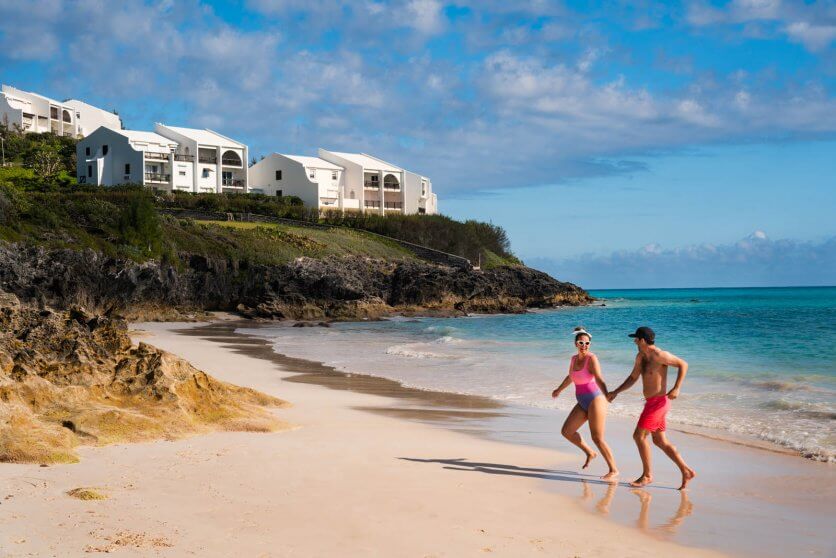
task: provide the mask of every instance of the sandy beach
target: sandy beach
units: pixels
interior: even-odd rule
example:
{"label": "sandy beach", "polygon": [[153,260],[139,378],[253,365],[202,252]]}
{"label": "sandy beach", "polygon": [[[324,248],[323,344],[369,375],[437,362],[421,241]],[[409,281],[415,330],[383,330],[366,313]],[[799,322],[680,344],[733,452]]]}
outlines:
{"label": "sandy beach", "polygon": [[[136,338],[183,357],[214,377],[288,400],[293,407],[274,411],[294,429],[276,433],[217,433],[180,440],[80,449],[81,463],[66,466],[4,465],[0,469],[0,553],[4,556],[85,556],[102,552],[122,556],[634,556],[719,556],[725,534],[700,518],[719,517],[729,531],[768,548],[770,523],[763,523],[757,505],[761,498],[778,527],[786,510],[807,510],[812,521],[803,525],[812,541],[808,555],[832,555],[833,467],[765,451],[732,446],[692,435],[676,440],[702,474],[688,497],[670,489],[676,477],[658,456],[661,471],[657,488],[634,493],[622,485],[611,487],[595,482],[601,463],[582,475],[578,456],[557,440],[560,450],[540,444],[545,423],[533,413],[510,410],[486,399],[408,390],[389,380],[323,374],[315,364],[276,356],[264,341],[235,335],[221,324],[136,324]],[[610,436],[619,458],[624,455],[621,481],[628,481],[636,470],[625,424],[613,424]],[[712,540],[673,537],[682,524],[701,525],[714,529]],[[70,489],[93,488],[107,499],[82,501],[66,494]],[[748,463],[758,482],[746,484],[743,463]],[[781,537],[795,536],[796,522],[789,520]],[[725,470],[733,470],[730,483],[719,482]],[[736,510],[726,504],[728,500],[742,502]],[[557,433],[560,424],[551,424],[549,436]],[[726,546],[737,554],[740,544]]]}

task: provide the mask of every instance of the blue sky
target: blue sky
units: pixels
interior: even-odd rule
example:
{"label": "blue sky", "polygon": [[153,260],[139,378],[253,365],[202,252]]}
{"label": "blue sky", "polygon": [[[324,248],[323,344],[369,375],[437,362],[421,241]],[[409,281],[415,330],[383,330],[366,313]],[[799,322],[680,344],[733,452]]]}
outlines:
{"label": "blue sky", "polygon": [[836,200],[836,2],[757,0],[662,2],[443,1],[439,0],[359,1],[244,0],[239,2],[54,0],[0,1],[0,81],[58,98],[76,97],[119,111],[129,128],[149,129],[155,121],[212,128],[247,142],[255,155],[278,151],[313,155],[317,147],[370,152],[431,177],[443,212],[455,217],[488,220],[508,228],[515,251],[524,259],[562,278],[590,287],[779,284],[836,284],[833,243]]}

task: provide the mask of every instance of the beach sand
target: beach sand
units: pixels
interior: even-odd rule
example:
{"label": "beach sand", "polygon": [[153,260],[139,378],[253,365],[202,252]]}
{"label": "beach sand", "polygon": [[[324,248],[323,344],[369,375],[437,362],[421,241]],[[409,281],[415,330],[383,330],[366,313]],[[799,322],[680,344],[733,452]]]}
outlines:
{"label": "beach sand", "polygon": [[[407,389],[387,380],[322,372],[320,365],[276,356],[263,341],[232,335],[220,324],[138,324],[144,341],[179,355],[218,379],[259,390],[292,402],[293,408],[277,410],[277,417],[297,427],[281,433],[217,433],[180,440],[80,449],[81,463],[63,466],[2,465],[0,476],[0,556],[86,556],[100,552],[122,556],[542,556],[719,556],[715,551],[684,546],[642,529],[642,509],[646,525],[653,521],[653,503],[675,495],[677,504],[665,517],[662,530],[676,531],[680,523],[695,521],[688,502],[664,485],[674,479],[663,476],[659,490],[635,495],[622,485],[611,490],[578,472],[579,456],[530,443],[514,444],[495,439],[509,436],[529,419],[490,400]],[[604,517],[602,509],[618,516],[619,502],[634,504],[628,514],[640,528]],[[91,488],[106,499],[82,500],[66,495],[75,488]],[[777,477],[771,489],[777,494],[788,491]],[[635,472],[631,464],[622,481]]]}

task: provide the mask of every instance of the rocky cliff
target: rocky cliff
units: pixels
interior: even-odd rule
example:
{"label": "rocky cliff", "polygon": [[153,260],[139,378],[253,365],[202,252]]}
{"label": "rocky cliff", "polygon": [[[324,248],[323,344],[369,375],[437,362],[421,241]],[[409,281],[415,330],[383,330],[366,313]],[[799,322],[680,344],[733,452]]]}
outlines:
{"label": "rocky cliff", "polygon": [[66,463],[76,461],[75,446],[176,438],[195,433],[217,430],[255,431],[262,432],[279,430],[285,427],[267,408],[285,406],[284,402],[271,396],[216,380],[178,357],[142,343],[132,347],[124,320],[92,315],[77,307],[63,311],[23,304],[12,294],[0,292],[0,462]]}
{"label": "rocky cliff", "polygon": [[521,312],[528,308],[587,304],[592,298],[576,285],[557,281],[546,274],[522,266],[497,268],[485,271],[456,269],[416,260],[392,261],[359,257],[301,258],[284,265],[250,265],[245,262],[214,259],[198,255],[187,256],[175,265],[152,261],[141,264],[107,257],[96,251],[50,250],[13,244],[0,244],[0,288],[25,300],[63,309],[76,305],[108,315],[120,315],[135,319],[182,318],[184,313],[211,310],[237,311],[247,317],[286,319],[346,319],[373,318],[398,313],[428,313],[455,315],[476,312]]}

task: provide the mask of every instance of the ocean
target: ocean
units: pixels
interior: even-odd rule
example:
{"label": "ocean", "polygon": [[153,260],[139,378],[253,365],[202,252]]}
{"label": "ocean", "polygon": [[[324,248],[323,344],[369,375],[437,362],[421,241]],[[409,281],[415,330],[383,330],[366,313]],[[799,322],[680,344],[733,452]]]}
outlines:
{"label": "ocean", "polygon": [[[572,328],[580,324],[593,334],[592,351],[599,357],[607,384],[612,390],[628,376],[635,357],[635,347],[627,334],[644,324],[656,330],[658,346],[688,360],[690,367],[685,384],[668,417],[670,427],[706,431],[735,441],[758,440],[794,450],[811,459],[833,462],[836,455],[836,287],[795,288],[675,289],[590,291],[597,300],[594,306],[538,311],[520,315],[495,315],[460,318],[399,318],[375,322],[336,323],[329,328],[293,328],[286,325],[242,331],[271,339],[278,353],[323,362],[345,372],[383,376],[413,387],[486,396],[511,404],[553,409],[562,416],[576,403],[572,387],[555,402],[549,394],[566,375],[570,357],[574,353]],[[643,405],[639,383],[613,403],[610,413],[618,416],[637,417]],[[673,385],[676,370],[669,371],[669,387]]]}

